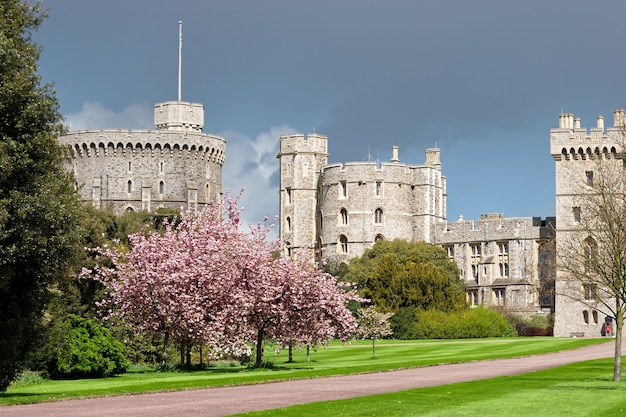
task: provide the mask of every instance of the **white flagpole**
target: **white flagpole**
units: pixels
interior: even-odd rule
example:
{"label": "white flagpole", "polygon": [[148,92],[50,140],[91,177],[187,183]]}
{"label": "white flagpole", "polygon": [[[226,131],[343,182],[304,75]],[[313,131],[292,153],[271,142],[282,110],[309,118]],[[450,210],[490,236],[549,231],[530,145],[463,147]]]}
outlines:
{"label": "white flagpole", "polygon": [[179,21],[179,49],[178,72],[178,101],[182,101],[182,21]]}

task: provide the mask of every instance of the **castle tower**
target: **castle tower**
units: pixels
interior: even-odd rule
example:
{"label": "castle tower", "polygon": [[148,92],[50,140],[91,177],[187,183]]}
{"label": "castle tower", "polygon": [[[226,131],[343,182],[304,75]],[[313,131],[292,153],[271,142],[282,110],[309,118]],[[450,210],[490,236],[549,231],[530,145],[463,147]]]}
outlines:
{"label": "castle tower", "polygon": [[317,215],[318,183],[321,170],[327,164],[328,154],[328,140],[326,136],[315,134],[303,135],[299,134],[280,137],[280,150],[277,156],[280,162],[279,215],[280,220],[279,231],[280,238],[285,244],[289,253],[294,249],[312,247],[317,244],[317,232],[319,227]]}
{"label": "castle tower", "polygon": [[221,195],[222,169],[225,159],[226,143],[223,138],[202,132],[204,121],[204,108],[202,104],[178,101],[158,103],[154,106],[154,130],[117,130],[113,129],[73,131],[59,138],[59,142],[70,149],[66,167],[74,173],[82,200],[100,208],[109,208],[118,213],[130,210],[143,210],[152,211],[162,207],[178,210],[183,209],[196,209],[219,199]]}
{"label": "castle tower", "polygon": [[[616,110],[614,114],[614,125],[605,130],[603,116],[598,116],[596,127],[587,130],[580,127],[580,121],[571,114],[559,114],[559,127],[550,130],[550,150],[555,163],[556,195],[556,265],[562,265],[567,261],[564,248],[571,248],[571,242],[581,242],[587,238],[582,224],[585,214],[585,205],[594,193],[594,176],[600,179],[600,169],[608,171],[623,178],[625,174],[622,156],[622,139],[621,132],[624,115],[623,110]],[[580,282],[570,277],[568,273],[557,268],[555,286],[555,315],[554,336],[569,336],[573,334],[595,337],[601,336],[601,329],[606,313],[599,302],[590,298]],[[581,247],[581,254],[585,250]]]}

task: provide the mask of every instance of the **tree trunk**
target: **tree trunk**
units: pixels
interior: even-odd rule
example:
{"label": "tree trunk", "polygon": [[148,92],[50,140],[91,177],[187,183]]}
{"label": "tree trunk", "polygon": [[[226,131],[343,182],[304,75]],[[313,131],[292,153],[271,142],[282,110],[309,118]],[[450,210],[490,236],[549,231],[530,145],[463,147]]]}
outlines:
{"label": "tree trunk", "polygon": [[263,341],[264,337],[264,333],[263,329],[259,329],[257,332],[256,352],[256,356],[255,367],[261,367],[263,363],[264,355],[264,345]]}
{"label": "tree trunk", "polygon": [[185,345],[186,347],[185,339],[181,339],[180,344],[180,351],[179,349],[180,357],[180,364],[181,368],[184,366],[185,362]]}
{"label": "tree trunk", "polygon": [[161,359],[162,367],[165,367],[167,364],[167,348],[169,341],[169,332],[165,332],[164,338],[163,347],[161,355]]}
{"label": "tree trunk", "polygon": [[375,355],[375,340],[376,339],[372,338],[372,356],[374,359]]}
{"label": "tree trunk", "polygon": [[621,344],[622,340],[624,317],[624,305],[618,305],[616,309],[616,316],[615,343],[614,364],[614,368],[613,381],[618,382],[621,380]]}
{"label": "tree trunk", "polygon": [[186,366],[189,368],[191,368],[192,362],[192,344],[188,338],[186,341]]}
{"label": "tree trunk", "polygon": [[310,345],[307,344],[306,349],[306,359],[308,363],[310,360]]}
{"label": "tree trunk", "polygon": [[293,363],[293,343],[291,342],[289,343],[288,352],[288,363]]}

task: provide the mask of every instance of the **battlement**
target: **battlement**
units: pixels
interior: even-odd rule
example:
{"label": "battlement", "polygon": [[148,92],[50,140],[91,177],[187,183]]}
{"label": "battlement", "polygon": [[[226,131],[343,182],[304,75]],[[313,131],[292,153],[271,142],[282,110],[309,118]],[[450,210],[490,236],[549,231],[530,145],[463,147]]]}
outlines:
{"label": "battlement", "polygon": [[544,238],[552,234],[555,230],[556,218],[552,217],[540,218],[542,217],[515,217],[507,218],[501,213],[487,213],[481,215],[479,221],[469,220],[464,220],[462,216],[456,221],[435,225],[435,231],[437,243],[442,244],[449,242],[477,241],[492,240],[508,240],[513,237],[522,239],[527,238]]}
{"label": "battlement", "polygon": [[177,101],[168,101],[154,104],[154,122],[156,130],[173,130],[196,131],[202,131],[204,124],[204,105],[196,103]]}
{"label": "battlement", "polygon": [[59,144],[68,146],[75,155],[86,156],[117,156],[123,152],[160,151],[188,151],[190,157],[192,153],[202,154],[208,153],[213,161],[223,165],[226,151],[226,142],[224,138],[218,136],[192,131],[183,133],[173,130],[137,130],[108,129],[104,130],[94,130],[74,131],[60,137]]}
{"label": "battlement", "polygon": [[280,137],[280,151],[278,156],[279,158],[282,154],[305,153],[312,153],[326,155],[328,154],[328,139],[326,135],[314,134],[309,133],[308,135],[300,134],[284,135]]}
{"label": "battlement", "polygon": [[559,115],[559,127],[550,130],[550,149],[552,157],[557,161],[564,159],[592,159],[596,157],[613,158],[620,154],[626,131],[626,118],[623,109],[615,109],[613,126],[605,129],[605,124],[603,115],[597,116],[596,127],[588,129],[582,128],[580,119],[569,113]]}

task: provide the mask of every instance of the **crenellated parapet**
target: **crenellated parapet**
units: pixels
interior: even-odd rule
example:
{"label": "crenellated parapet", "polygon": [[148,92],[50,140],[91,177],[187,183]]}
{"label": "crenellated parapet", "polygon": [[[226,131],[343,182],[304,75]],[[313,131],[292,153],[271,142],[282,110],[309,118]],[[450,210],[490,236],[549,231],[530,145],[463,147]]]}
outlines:
{"label": "crenellated parapet", "polygon": [[218,136],[196,132],[161,131],[149,130],[130,130],[109,129],[105,130],[96,130],[74,131],[60,137],[59,142],[63,145],[67,145],[75,156],[86,157],[93,157],[104,156],[115,157],[141,154],[153,156],[160,154],[162,157],[166,154],[189,158],[205,158],[222,165],[225,161],[226,143],[224,138]]}
{"label": "crenellated parapet", "polygon": [[555,161],[566,160],[584,160],[621,158],[625,129],[625,117],[623,109],[615,109],[613,126],[605,129],[604,117],[599,114],[595,127],[589,129],[581,128],[580,119],[571,114],[559,114],[559,127],[550,130],[550,152]]}

